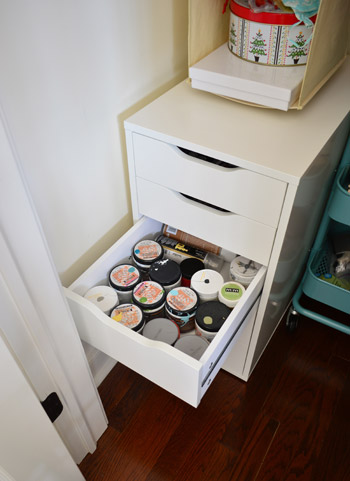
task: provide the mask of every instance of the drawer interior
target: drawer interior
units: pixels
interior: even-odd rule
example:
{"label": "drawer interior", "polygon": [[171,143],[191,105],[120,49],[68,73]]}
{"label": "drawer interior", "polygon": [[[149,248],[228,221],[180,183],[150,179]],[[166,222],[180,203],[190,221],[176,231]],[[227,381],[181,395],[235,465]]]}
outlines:
{"label": "drawer interior", "polygon": [[[133,245],[141,239],[155,237],[161,230],[163,224],[144,216],[118,241],[74,282],[65,292],[81,339],[144,376],[190,404],[196,407],[232,349],[242,350],[242,358],[245,358],[248,346],[236,346],[235,340],[241,328],[247,323],[253,325],[256,311],[265,276],[266,268],[262,267],[240,301],[199,360],[195,359],[171,346],[162,342],[148,339],[116,322],[106,315],[97,307],[83,297],[87,290],[96,285],[107,284],[107,274],[113,266],[128,259]],[[222,273],[225,280],[229,280],[229,263],[236,254],[225,250],[222,254],[225,260]]]}

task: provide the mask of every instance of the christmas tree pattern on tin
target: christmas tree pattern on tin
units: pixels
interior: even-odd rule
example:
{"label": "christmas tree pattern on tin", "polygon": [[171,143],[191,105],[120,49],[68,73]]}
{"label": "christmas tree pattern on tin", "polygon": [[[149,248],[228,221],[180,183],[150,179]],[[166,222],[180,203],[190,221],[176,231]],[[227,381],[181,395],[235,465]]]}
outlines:
{"label": "christmas tree pattern on tin", "polygon": [[295,42],[290,46],[290,50],[288,55],[287,56],[292,58],[295,65],[296,64],[297,64],[300,58],[307,55],[307,51],[306,40],[302,32],[300,31],[296,38]]}
{"label": "christmas tree pattern on tin", "polygon": [[233,51],[233,46],[237,46],[236,39],[237,36],[234,22],[232,22],[230,32],[230,38],[229,36],[230,44],[231,44],[230,46],[232,53]]}
{"label": "christmas tree pattern on tin", "polygon": [[265,39],[264,39],[260,29],[259,29],[252,41],[250,41],[251,47],[252,48],[248,51],[254,55],[255,62],[258,62],[261,56],[265,56],[267,55],[266,48],[266,44]]}

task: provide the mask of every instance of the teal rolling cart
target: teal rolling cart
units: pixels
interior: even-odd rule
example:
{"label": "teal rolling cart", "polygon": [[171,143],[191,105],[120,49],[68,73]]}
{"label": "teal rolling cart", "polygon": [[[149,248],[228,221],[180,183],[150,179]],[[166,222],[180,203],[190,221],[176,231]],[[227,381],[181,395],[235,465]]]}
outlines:
{"label": "teal rolling cart", "polygon": [[[350,139],[349,139],[341,161],[339,165],[328,202],[313,246],[311,250],[304,276],[293,298],[292,305],[289,311],[286,322],[287,328],[291,331],[296,329],[300,314],[347,334],[350,334],[350,193]],[[310,298],[332,307],[341,312],[341,321],[337,321],[304,307],[300,303],[300,299],[303,293]]]}

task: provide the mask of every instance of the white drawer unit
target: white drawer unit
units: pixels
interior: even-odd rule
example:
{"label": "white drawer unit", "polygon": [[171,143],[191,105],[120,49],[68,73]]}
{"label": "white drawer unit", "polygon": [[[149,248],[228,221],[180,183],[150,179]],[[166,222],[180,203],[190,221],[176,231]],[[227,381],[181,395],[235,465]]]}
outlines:
{"label": "white drawer unit", "polygon": [[[95,348],[110,361],[114,358],[192,405],[197,406],[221,367],[244,380],[248,379],[287,308],[300,278],[326,201],[333,174],[341,156],[350,128],[348,74],[350,67],[348,62],[345,74],[336,74],[304,111],[287,113],[244,106],[192,88],[184,81],[127,120],[125,124],[132,208],[135,225],[67,289],[66,293],[81,339]],[[236,253],[263,265],[240,301],[199,360],[193,358],[164,343],[149,340],[112,320],[82,296],[93,286],[106,283],[109,270],[119,262],[129,257],[134,244],[141,239],[157,235],[164,223],[221,246],[226,261],[223,272],[227,280],[229,262]]]}
{"label": "white drawer unit", "polygon": [[[242,371],[246,355],[247,345],[237,344],[236,339],[240,339],[240,333],[248,326],[252,329],[264,281],[266,268],[262,267],[252,283],[202,356],[199,361],[171,346],[159,341],[152,341],[114,321],[89,301],[83,297],[89,288],[96,285],[107,284],[108,273],[114,265],[128,258],[135,243],[144,238],[153,238],[162,229],[162,224],[146,217],[142,217],[133,228],[129,231],[84,273],[65,292],[81,338],[89,344],[132,369],[197,408],[201,399],[228,356],[231,350],[235,350],[237,359],[236,367]],[[226,261],[223,268],[226,279],[228,274],[228,265]]]}

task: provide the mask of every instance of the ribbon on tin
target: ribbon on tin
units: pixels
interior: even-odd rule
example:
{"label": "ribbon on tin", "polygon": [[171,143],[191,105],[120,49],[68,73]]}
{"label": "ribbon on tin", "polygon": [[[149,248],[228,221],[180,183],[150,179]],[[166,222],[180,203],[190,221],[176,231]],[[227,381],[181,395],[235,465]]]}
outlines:
{"label": "ribbon on tin", "polygon": [[294,12],[298,19],[302,19],[301,17],[305,16],[309,18],[317,14],[319,8],[320,0],[283,0],[283,4],[287,7],[290,7]]}
{"label": "ribbon on tin", "polygon": [[[307,28],[312,28],[314,24],[311,20],[311,18],[318,13],[320,0],[283,0],[283,4],[287,7],[291,7],[295,15],[299,21],[291,26],[290,33],[296,27],[302,23],[304,23]],[[307,40],[304,45],[308,45],[311,41],[313,34],[312,32],[310,36]],[[297,43],[289,38],[288,40],[294,47],[298,47]]]}
{"label": "ribbon on tin", "polygon": [[226,11],[229,0],[225,0],[225,1],[222,12],[224,14]]}
{"label": "ribbon on tin", "polygon": [[249,7],[251,11],[256,13],[265,12],[274,12],[277,8],[273,0],[248,0]]}

